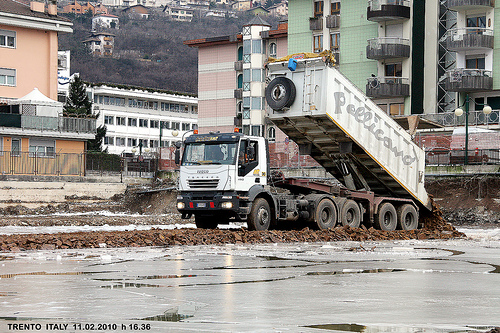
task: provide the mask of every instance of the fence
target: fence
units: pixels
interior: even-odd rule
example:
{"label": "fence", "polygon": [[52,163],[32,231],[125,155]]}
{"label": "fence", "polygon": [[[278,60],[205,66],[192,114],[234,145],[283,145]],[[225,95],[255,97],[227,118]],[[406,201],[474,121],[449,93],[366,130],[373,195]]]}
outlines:
{"label": "fence", "polygon": [[51,153],[19,152],[3,151],[0,154],[0,174],[5,175],[47,175],[64,176],[83,176],[85,173],[85,154],[73,153]]}

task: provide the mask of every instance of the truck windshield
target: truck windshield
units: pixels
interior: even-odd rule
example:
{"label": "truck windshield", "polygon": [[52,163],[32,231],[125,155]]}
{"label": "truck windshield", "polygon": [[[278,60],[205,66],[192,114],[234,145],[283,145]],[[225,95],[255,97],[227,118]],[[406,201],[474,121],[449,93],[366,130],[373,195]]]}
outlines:
{"label": "truck windshield", "polygon": [[237,152],[237,142],[212,142],[208,143],[204,142],[197,142],[193,143],[188,143],[185,147],[182,161],[182,165],[218,164],[235,164]]}

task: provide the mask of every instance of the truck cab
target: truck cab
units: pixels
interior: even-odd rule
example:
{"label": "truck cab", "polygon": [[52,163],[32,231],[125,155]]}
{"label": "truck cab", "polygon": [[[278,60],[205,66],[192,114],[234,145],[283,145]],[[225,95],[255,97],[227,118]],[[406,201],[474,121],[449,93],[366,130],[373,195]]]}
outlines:
{"label": "truck cab", "polygon": [[190,135],[185,141],[180,165],[179,192],[177,200],[177,207],[183,218],[189,218],[194,214],[197,227],[210,228],[220,223],[228,223],[230,219],[237,221],[246,221],[253,198],[260,193],[266,191],[268,168],[268,153],[266,140],[261,137],[246,136],[240,133],[210,133]]}

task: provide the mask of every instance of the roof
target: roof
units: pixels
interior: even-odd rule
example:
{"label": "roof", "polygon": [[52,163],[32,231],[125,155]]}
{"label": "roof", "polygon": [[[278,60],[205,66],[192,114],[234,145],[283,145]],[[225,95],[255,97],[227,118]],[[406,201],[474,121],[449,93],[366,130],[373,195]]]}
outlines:
{"label": "roof", "polygon": [[62,103],[55,100],[53,100],[46,96],[37,89],[39,88],[34,88],[31,92],[24,96],[18,99],[11,102],[13,104],[37,104],[54,105],[59,106],[57,105],[62,105]]}
{"label": "roof", "polygon": [[118,20],[118,16],[117,16],[110,14],[100,14],[95,16],[94,17],[94,18],[101,17],[117,18]]}
{"label": "roof", "polygon": [[36,18],[41,18],[61,21],[68,22],[72,22],[65,18],[55,15],[50,15],[46,13],[39,12],[31,10],[30,5],[21,2],[10,0],[0,0],[0,13],[6,13],[19,15],[31,17]]}
{"label": "roof", "polygon": [[[246,24],[243,26],[247,26],[258,25],[267,26],[271,27],[271,24],[268,23],[259,16],[258,15],[256,16]],[[255,7],[248,10],[246,11],[253,11],[251,10],[261,9],[267,12],[269,11],[260,6],[259,7]]]}

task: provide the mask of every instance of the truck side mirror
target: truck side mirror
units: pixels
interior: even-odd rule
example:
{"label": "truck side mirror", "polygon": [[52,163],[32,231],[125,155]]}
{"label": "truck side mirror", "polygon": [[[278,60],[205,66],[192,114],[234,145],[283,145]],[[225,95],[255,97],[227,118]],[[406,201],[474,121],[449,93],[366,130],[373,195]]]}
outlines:
{"label": "truck side mirror", "polygon": [[177,148],[175,151],[174,156],[174,161],[176,165],[179,165],[180,163],[180,149]]}

